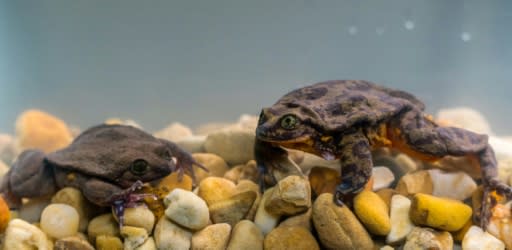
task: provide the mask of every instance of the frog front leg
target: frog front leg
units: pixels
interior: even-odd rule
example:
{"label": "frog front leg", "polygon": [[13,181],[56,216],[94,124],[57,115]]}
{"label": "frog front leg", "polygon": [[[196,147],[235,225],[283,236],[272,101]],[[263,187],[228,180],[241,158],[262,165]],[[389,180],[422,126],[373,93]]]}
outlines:
{"label": "frog front leg", "polygon": [[19,155],[16,161],[2,179],[0,186],[0,192],[11,209],[21,207],[21,198],[25,197],[28,198],[50,195],[56,192],[57,188],[54,176],[54,168],[45,163],[45,155],[42,151],[36,150],[26,150]]}
{"label": "frog front leg", "polygon": [[254,154],[258,170],[259,177],[258,175],[261,193],[265,190],[265,184],[268,183],[275,185],[279,181],[289,176],[294,175],[303,177],[304,175],[301,169],[289,156],[287,151],[279,146],[276,146],[271,143],[260,140],[256,138],[254,146]]}
{"label": "frog front leg", "polygon": [[352,134],[344,135],[340,143],[340,151],[339,155],[341,166],[341,182],[336,188],[336,192],[334,196],[335,202],[339,205],[343,205],[343,199],[350,195],[360,192],[364,187],[370,178],[372,173],[373,164],[372,159],[370,144],[367,138],[361,133],[356,133]]}
{"label": "frog front leg", "polygon": [[120,228],[124,225],[124,212],[125,208],[134,207],[141,204],[144,199],[149,196],[156,198],[153,194],[135,193],[138,190],[142,188],[143,184],[141,181],[134,182],[129,188],[123,189],[113,184],[96,178],[93,178],[86,181],[83,186],[82,191],[85,197],[90,201],[101,206],[111,206],[114,214],[118,219]]}

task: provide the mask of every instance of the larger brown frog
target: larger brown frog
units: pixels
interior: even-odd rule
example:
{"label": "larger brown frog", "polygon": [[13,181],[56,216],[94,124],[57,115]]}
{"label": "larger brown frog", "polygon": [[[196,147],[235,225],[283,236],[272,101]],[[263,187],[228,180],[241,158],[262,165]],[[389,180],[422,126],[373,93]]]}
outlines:
{"label": "larger brown frog", "polygon": [[348,80],[322,82],[295,90],[285,95],[272,106],[262,110],[256,132],[255,157],[263,174],[271,172],[272,168],[279,168],[287,153],[281,147],[301,150],[315,154],[329,160],[339,159],[341,163],[341,183],[336,187],[335,202],[341,205],[343,197],[357,193],[362,189],[371,176],[373,164],[371,150],[380,147],[391,147],[425,161],[435,161],[446,156],[466,156],[474,160],[481,169],[484,197],[479,219],[481,227],[486,228],[494,201],[490,192],[494,191],[512,200],[512,188],[497,180],[497,166],[494,153],[488,142],[488,137],[459,128],[439,126],[424,113],[424,104],[409,93],[380,86],[366,81]]}
{"label": "larger brown frog", "polygon": [[123,208],[133,206],[147,195],[134,193],[145,182],[157,180],[168,175],[173,171],[179,171],[180,177],[186,171],[194,178],[193,164],[205,169],[202,165],[196,162],[191,155],[170,141],[159,139],[135,127],[120,125],[99,125],[88,129],[79,135],[67,148],[46,155],[40,150],[28,150],[23,152],[4,177],[0,185],[0,192],[6,199],[10,207],[14,208],[20,205],[20,197],[38,197],[53,194],[60,188],[70,186],[80,189],[88,200],[99,206],[112,206],[122,225]]}

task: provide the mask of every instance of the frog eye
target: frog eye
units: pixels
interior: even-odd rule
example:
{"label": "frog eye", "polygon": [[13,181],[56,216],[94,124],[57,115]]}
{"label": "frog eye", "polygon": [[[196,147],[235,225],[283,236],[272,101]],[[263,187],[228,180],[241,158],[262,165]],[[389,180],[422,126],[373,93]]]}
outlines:
{"label": "frog eye", "polygon": [[148,170],[148,162],[142,159],[136,159],[132,164],[130,170],[133,174],[137,175],[141,175],[145,174]]}
{"label": "frog eye", "polygon": [[287,114],[289,115],[285,115],[281,120],[280,124],[282,128],[289,130],[295,129],[298,123],[298,120],[296,116],[291,114]]}

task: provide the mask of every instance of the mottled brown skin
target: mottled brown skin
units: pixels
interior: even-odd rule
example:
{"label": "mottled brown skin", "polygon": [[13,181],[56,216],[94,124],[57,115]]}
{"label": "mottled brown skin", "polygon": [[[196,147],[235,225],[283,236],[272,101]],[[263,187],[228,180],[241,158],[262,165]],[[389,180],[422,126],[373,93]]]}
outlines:
{"label": "mottled brown skin", "polygon": [[[19,200],[23,197],[38,197],[55,193],[59,188],[71,186],[80,189],[88,200],[100,206],[110,206],[119,201],[130,202],[130,196],[142,183],[157,180],[176,170],[182,175],[184,170],[194,177],[192,165],[194,164],[204,168],[193,159],[190,154],[184,151],[173,143],[166,140],[156,138],[141,130],[130,126],[118,125],[98,125],[85,131],[74,140],[71,145],[66,148],[46,155],[38,150],[27,150],[21,154],[0,183],[0,193],[4,195],[12,208],[20,204]],[[135,164],[139,164],[139,170],[133,168]],[[141,165],[146,165],[142,169]]]}
{"label": "mottled brown skin", "polygon": [[512,200],[512,188],[497,180],[497,166],[493,150],[489,145],[487,136],[474,133],[460,128],[439,126],[424,113],[424,104],[409,93],[380,86],[366,81],[346,80],[322,82],[292,91],[281,98],[272,106],[262,110],[256,132],[255,157],[264,175],[274,168],[279,168],[287,153],[281,147],[303,150],[320,156],[328,160],[341,159],[341,182],[336,189],[335,201],[341,204],[342,198],[359,192],[370,178],[373,166],[371,150],[380,147],[389,147],[398,149],[416,158],[427,161],[435,161],[445,156],[466,156],[474,160],[481,169],[484,197],[480,217],[480,224],[484,229],[487,224],[494,201],[491,196],[492,190]]}

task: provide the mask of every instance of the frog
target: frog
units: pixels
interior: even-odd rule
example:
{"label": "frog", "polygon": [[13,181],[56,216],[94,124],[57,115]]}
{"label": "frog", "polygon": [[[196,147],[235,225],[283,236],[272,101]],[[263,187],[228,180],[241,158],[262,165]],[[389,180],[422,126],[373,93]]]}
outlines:
{"label": "frog", "polygon": [[195,181],[193,164],[204,170],[208,171],[203,165],[199,163],[187,152],[174,143],[164,139],[157,138],[146,132],[133,126],[100,124],[87,129],[75,138],[70,145],[62,149],[46,154],[42,151],[37,149],[28,149],[22,152],[2,179],[0,183],[0,193],[5,199],[12,210],[20,207],[22,198],[31,198],[49,196],[55,193],[63,187],[73,187],[81,190],[85,198],[92,203],[101,207],[111,207],[121,226],[124,222],[124,208],[140,205],[144,198],[153,195],[148,193],[137,193],[146,182],[154,182],[176,171],[180,181],[186,172]]}
{"label": "frog", "polygon": [[416,159],[428,162],[435,162],[446,157],[467,157],[480,170],[483,189],[483,197],[481,207],[474,214],[474,221],[484,229],[489,221],[493,207],[499,198],[512,199],[512,188],[499,180],[497,176],[497,162],[492,148],[489,144],[487,135],[475,133],[458,127],[441,126],[434,121],[431,115],[425,113],[425,104],[409,92],[390,88],[366,80],[329,80],[296,89],[284,95],[274,105],[262,109],[258,121],[254,151],[256,162],[261,174],[260,185],[264,186],[266,182],[277,182],[272,176],[273,171],[284,171],[287,157],[287,149],[295,149],[314,154],[328,160],[339,160],[341,172],[340,180],[335,189],[333,197],[335,203],[341,206],[356,194],[362,191],[371,177],[373,165],[372,151],[381,148],[390,148],[406,154]]}

